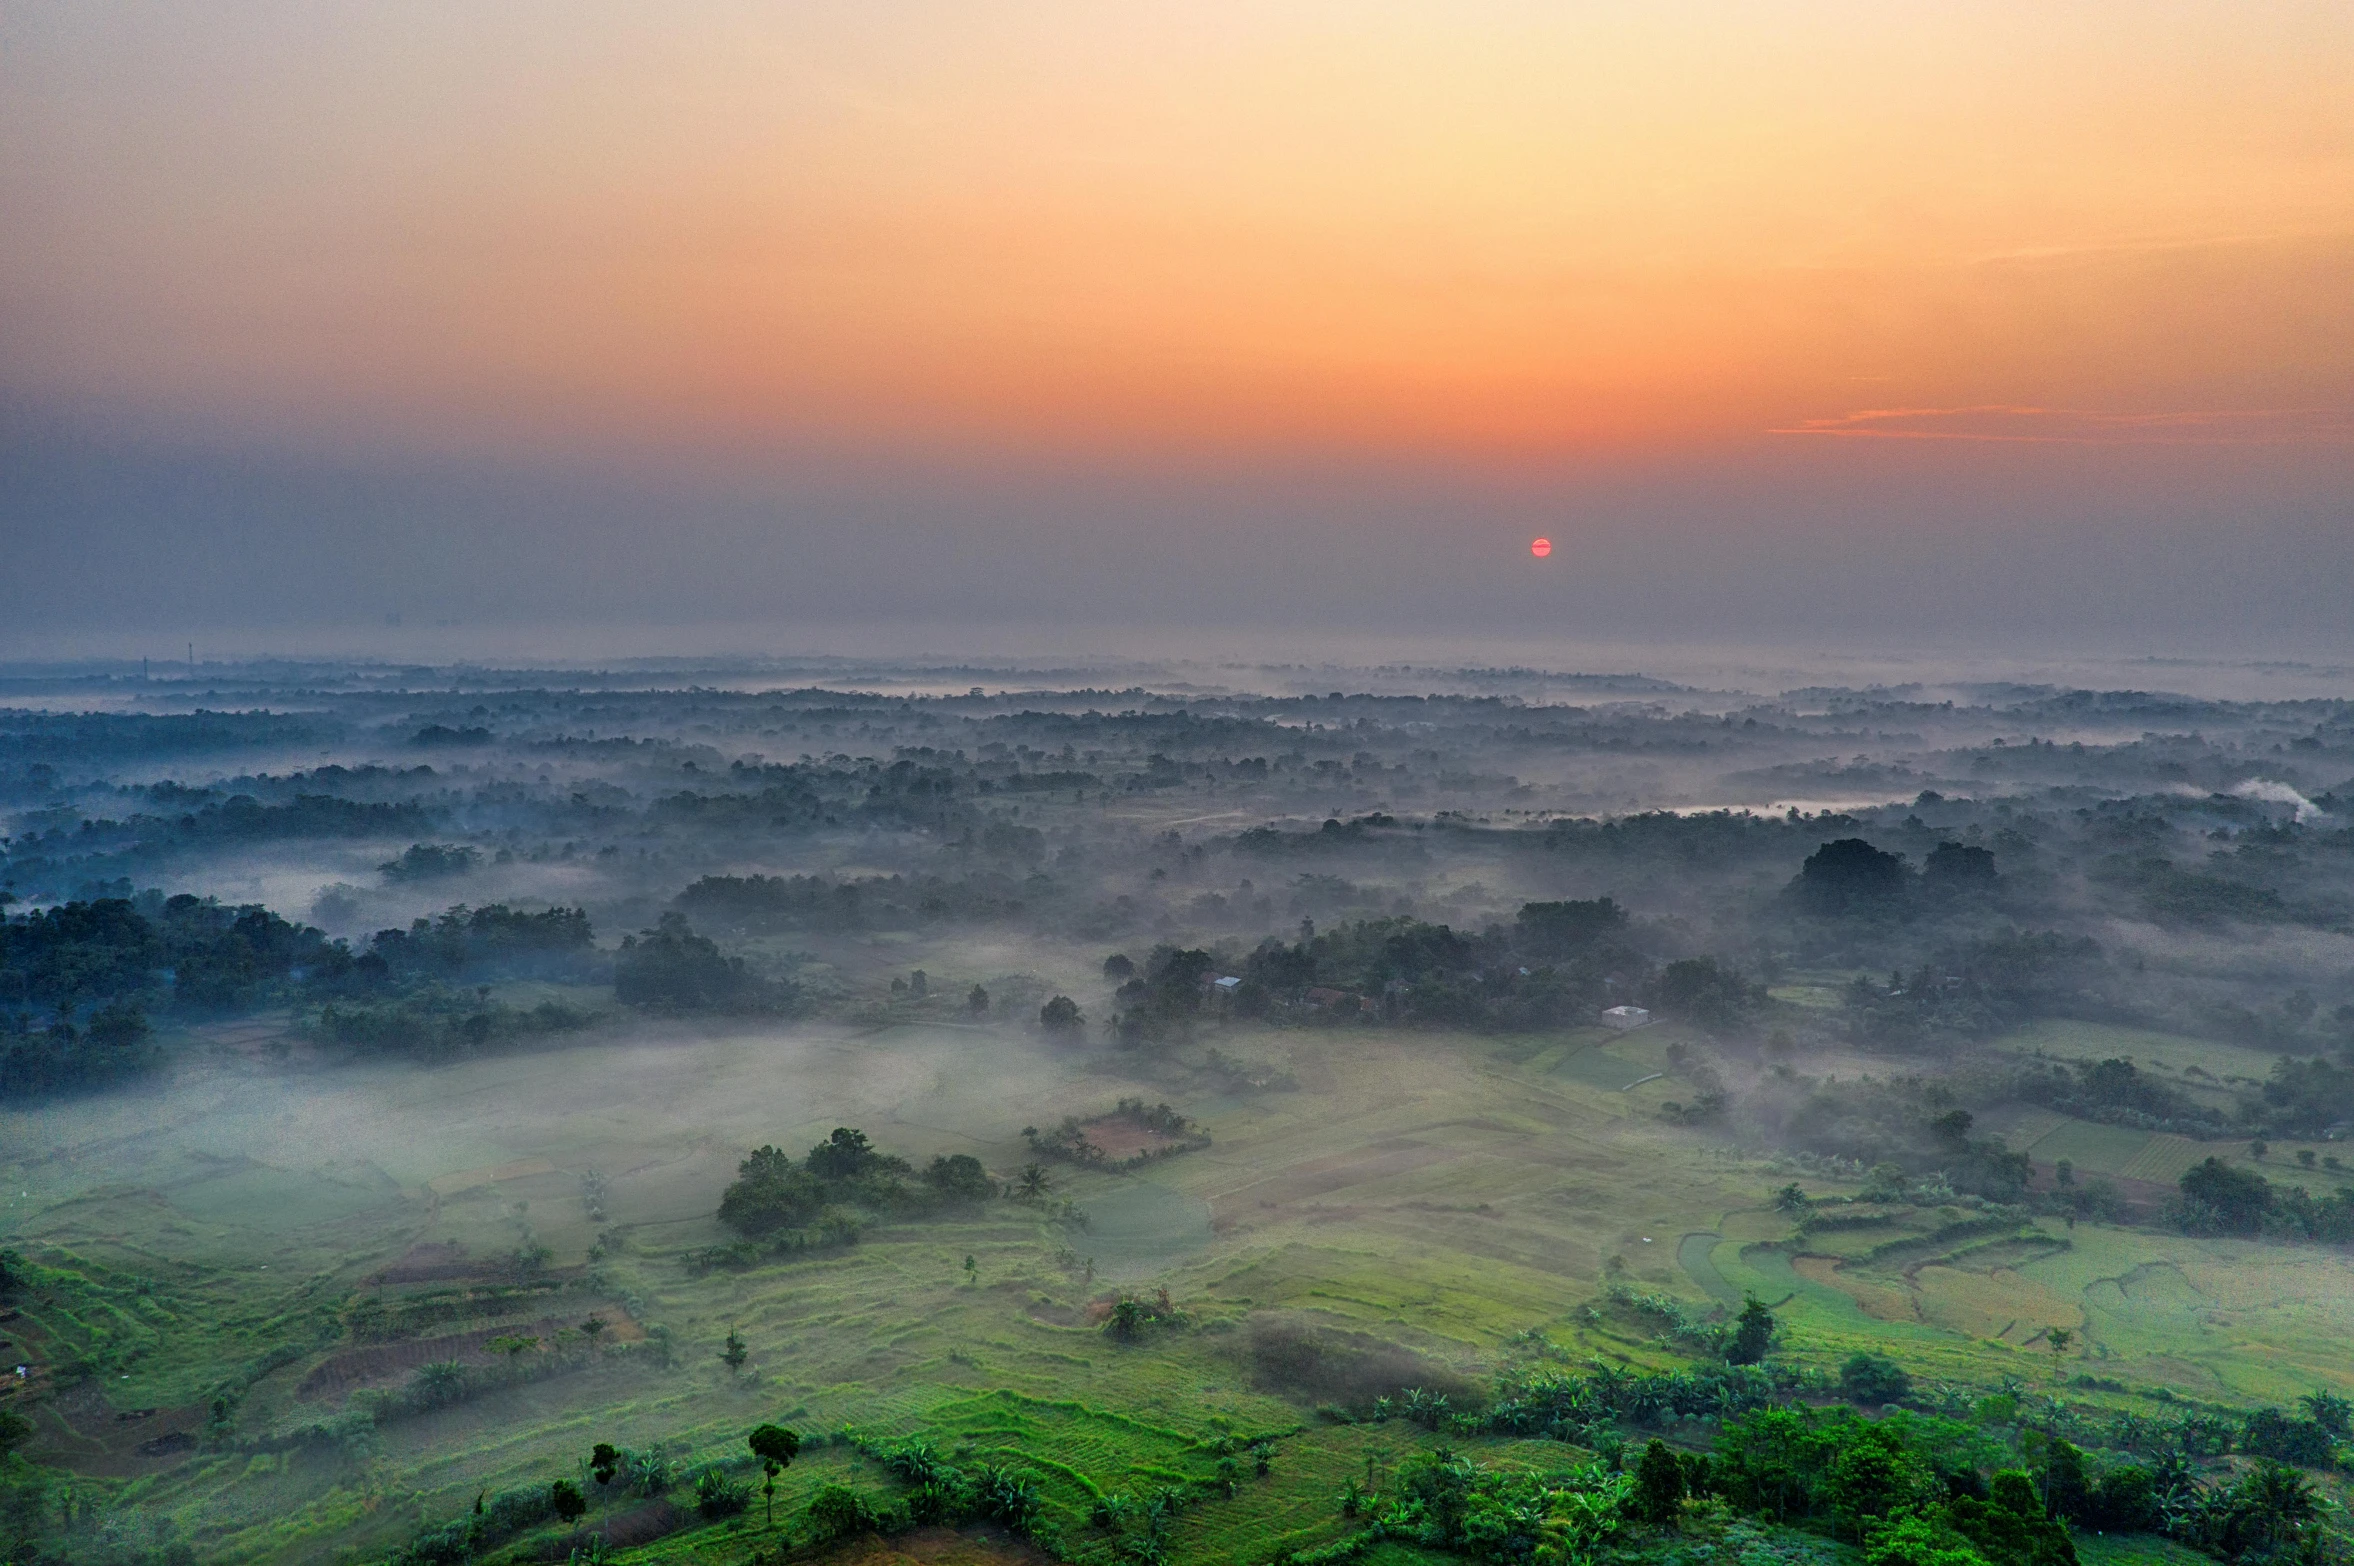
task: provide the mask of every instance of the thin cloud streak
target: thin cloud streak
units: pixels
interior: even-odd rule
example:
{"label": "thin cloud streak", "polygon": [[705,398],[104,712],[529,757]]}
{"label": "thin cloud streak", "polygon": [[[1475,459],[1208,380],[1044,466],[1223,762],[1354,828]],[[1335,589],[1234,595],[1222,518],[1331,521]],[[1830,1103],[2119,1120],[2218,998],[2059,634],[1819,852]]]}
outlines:
{"label": "thin cloud streak", "polygon": [[[2190,410],[2126,413],[2007,404],[1864,409],[1768,429],[1768,434],[1857,439],[2084,445],[2254,445],[2329,444],[2354,440],[2354,409],[2328,408]],[[1950,427],[1971,421],[2018,421],[2011,427]]]}

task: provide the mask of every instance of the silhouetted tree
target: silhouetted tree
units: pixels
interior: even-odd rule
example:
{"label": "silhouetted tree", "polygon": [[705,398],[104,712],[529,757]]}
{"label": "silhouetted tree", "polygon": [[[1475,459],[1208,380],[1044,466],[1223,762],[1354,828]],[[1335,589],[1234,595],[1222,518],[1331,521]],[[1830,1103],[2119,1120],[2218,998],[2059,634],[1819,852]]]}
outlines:
{"label": "silhouetted tree", "polygon": [[2180,1217],[2184,1227],[2199,1232],[2255,1234],[2277,1200],[2270,1182],[2254,1171],[2234,1168],[2212,1155],[2180,1176]]}
{"label": "silhouetted tree", "polygon": [[855,1128],[837,1127],[830,1134],[828,1140],[813,1147],[805,1159],[805,1166],[810,1174],[827,1181],[853,1180],[866,1172],[880,1158],[865,1133]]}
{"label": "silhouetted tree", "polygon": [[718,1212],[719,1220],[751,1238],[782,1228],[806,1223],[818,1213],[825,1199],[823,1184],[817,1174],[799,1167],[791,1157],[771,1145],[755,1149],[739,1164],[738,1179],[725,1190]]}
{"label": "silhouetted tree", "polygon": [[1994,855],[1987,849],[1950,842],[1942,842],[1924,859],[1924,884],[1934,890],[1965,890],[1991,887],[1998,882]]}
{"label": "silhouetted tree", "polygon": [[924,1181],[945,1200],[966,1203],[985,1201],[995,1194],[996,1187],[983,1166],[970,1154],[935,1156],[923,1174]]}
{"label": "silhouetted tree", "polygon": [[656,928],[625,939],[613,962],[616,997],[626,1004],[691,1010],[724,1007],[747,999],[753,987],[741,961],[724,956],[713,942],[694,933],[683,914],[665,913]]}
{"label": "silhouetted tree", "polygon": [[1771,1346],[1778,1325],[1770,1310],[1753,1293],[1744,1296],[1744,1306],[1736,1321],[1734,1335],[1726,1349],[1725,1359],[1736,1365],[1753,1364],[1764,1358]]}
{"label": "silhouetted tree", "polygon": [[1885,852],[1856,837],[1824,844],[1805,861],[1790,890],[1802,908],[1823,916],[1866,912],[1885,905],[1902,894],[1910,877],[1902,855]]}
{"label": "silhouetted tree", "polygon": [[761,1462],[765,1477],[764,1489],[767,1500],[767,1522],[773,1527],[773,1501],[777,1476],[791,1463],[802,1441],[794,1430],[764,1422],[748,1435],[748,1446]]}

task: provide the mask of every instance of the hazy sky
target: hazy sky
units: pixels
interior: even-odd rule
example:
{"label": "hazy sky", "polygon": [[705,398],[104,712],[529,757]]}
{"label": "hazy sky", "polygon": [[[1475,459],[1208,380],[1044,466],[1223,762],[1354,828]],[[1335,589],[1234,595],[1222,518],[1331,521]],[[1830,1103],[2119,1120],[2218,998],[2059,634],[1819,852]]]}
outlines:
{"label": "hazy sky", "polygon": [[1791,637],[1892,636],[2347,648],[2354,632],[2354,7],[2333,3],[1476,3],[510,3],[0,3],[0,647],[105,627],[743,619],[1053,620]]}

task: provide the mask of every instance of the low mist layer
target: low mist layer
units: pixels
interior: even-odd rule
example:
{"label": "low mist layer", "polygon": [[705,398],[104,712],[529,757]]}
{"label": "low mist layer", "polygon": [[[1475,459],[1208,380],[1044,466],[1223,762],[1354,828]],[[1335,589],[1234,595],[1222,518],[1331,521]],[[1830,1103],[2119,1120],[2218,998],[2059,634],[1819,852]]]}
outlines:
{"label": "low mist layer", "polygon": [[[0,1331],[8,1543],[26,1561],[758,1559],[862,1549],[1119,1559],[1543,1558],[1555,1517],[1600,1517],[1577,1559],[1655,1560],[1685,1548],[1896,1548],[1823,1493],[1759,1490],[1760,1442],[1875,1443],[1942,1480],[1894,1515],[1993,1566],[2121,1533],[2216,1554],[2339,1548],[2320,1500],[2341,1493],[2354,1212],[2354,702],[2309,693],[2223,696],[1988,680],[1774,689],[1532,669],[834,664],[815,680],[752,664],[522,671],[316,663],[157,671],[15,669],[0,722]],[[2030,1474],[2038,1533],[1984,1521],[2008,1469]]]}

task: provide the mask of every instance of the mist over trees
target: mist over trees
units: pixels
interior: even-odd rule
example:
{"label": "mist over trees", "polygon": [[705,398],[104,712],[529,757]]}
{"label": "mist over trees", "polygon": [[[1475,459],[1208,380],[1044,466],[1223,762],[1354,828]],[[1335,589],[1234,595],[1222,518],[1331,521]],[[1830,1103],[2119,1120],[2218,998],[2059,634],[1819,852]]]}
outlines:
{"label": "mist over trees", "polygon": [[[1588,1467],[1535,1479],[1473,1459],[1376,1461],[1332,1504],[1351,1529],[1395,1526],[1472,1559],[1541,1501],[1650,1549],[1695,1515],[1826,1533],[1887,1558],[2051,1566],[2073,1528],[2132,1525],[2242,1558],[2317,1537],[2269,1464],[2336,1462],[2329,1406],[2184,1413],[2182,1450],[2240,1467],[2135,1478],[2147,1435],[2065,1413],[2064,1396],[2127,1397],[2096,1322],[1977,1320],[1951,1354],[2019,1354],[2040,1405],[1965,1473],[1898,1421],[1966,1418],[1990,1442],[2019,1393],[1957,1386],[1903,1341],[1824,1339],[1824,1289],[1885,1309],[1927,1273],[2019,1276],[2075,1247],[2243,1246],[2305,1259],[2354,1241],[2354,703],[2240,702],[2018,686],[1748,694],[1532,671],[1270,671],[1254,692],[1004,679],[963,667],[897,671],[905,692],[733,674],[247,671],[193,713],[142,687],[90,722],[0,708],[0,1092],[11,1111],[155,1113],[362,1080],[468,1116],[481,1083],[531,1081],[529,1112],[597,1168],[482,1152],[476,1124],[416,1196],[435,1239],[387,1240],[332,1308],[176,1413],[193,1450],[382,1454],[381,1429],[646,1374],[703,1376],[730,1398],[773,1384],[785,1294],[862,1278],[855,1318],[981,1321],[919,1373],[989,1383],[1005,1330],[1085,1333],[1057,1376],[1182,1375],[1297,1403],[1293,1436],[1204,1430],[1174,1501],[1099,1485],[1071,1526],[1135,1559],[1161,1559],[1186,1496],[1237,1504],[1285,1479],[1279,1446],[1390,1424],[1445,1443],[1554,1442]],[[564,1551],[665,1492],[665,1523],[770,1528],[810,1545],[918,1519],[1044,1518],[1050,1485],[877,1441],[861,1449],[905,1494],[849,1483],[836,1434],[757,1474],[742,1439],[681,1469],[602,1424],[590,1467],[484,1490],[480,1512],[418,1538]],[[1443,1334],[1389,1342],[1396,1302],[1362,1332],[1290,1303],[1409,1288],[1412,1257],[1436,1248],[1474,1296],[1537,1254],[1565,1314],[1523,1324],[1468,1357]],[[189,1287],[178,1274],[80,1283],[86,1255],[39,1237],[5,1261],[20,1298],[71,1299],[79,1322]],[[314,1172],[269,1200],[361,1233],[411,1200],[411,1179]],[[700,1060],[723,1060],[725,1134],[648,1154],[636,1142]],[[1182,1298],[1167,1246],[1283,1258],[1302,1281]],[[140,1175],[173,1200],[270,1171],[189,1154]],[[331,1416],[294,1409],[415,1340],[439,1346]],[[893,1075],[875,1099],[799,1100],[872,1061]],[[1225,1171],[1230,1129],[1284,1143],[1274,1169]],[[1668,1179],[1706,1188],[1707,1215],[1633,1210]],[[1426,1081],[1496,1093],[1475,1109],[1414,1102]],[[102,1390],[147,1372],[90,1349],[80,1363]],[[696,1336],[630,1301],[718,1309]],[[1379,1276],[1328,1278],[1313,1258],[1348,1255]],[[919,1374],[833,1364],[843,1386]],[[1607,1142],[1635,1161],[1569,1173]],[[1867,1522],[1856,1496],[1902,1492]]]}
{"label": "mist over trees", "polygon": [[[2212,1136],[2228,1127],[2321,1136],[2354,1113],[2338,1050],[2354,1042],[2354,992],[2326,961],[2286,974],[2248,945],[2262,930],[2338,931],[2354,922],[2335,788],[2354,779],[2348,720],[2339,707],[1988,685],[1950,693],[1809,691],[1735,700],[1654,683],[1544,676],[1550,696],[1337,691],[1207,697],[1081,688],[996,697],[878,697],[816,688],[674,693],[592,678],[560,692],[476,676],[470,694],[416,697],[309,678],[293,711],[259,678],[239,711],[0,716],[0,798],[14,811],[2,874],[21,903],[0,934],[11,1093],[100,1080],[154,1064],[158,1022],[290,1004],[322,1016],[322,1039],[428,1038],[427,1054],[531,1033],[467,990],[537,979],[572,988],[554,1005],[591,1017],[597,992],[640,1014],[844,1015],[941,1005],[1059,1037],[1165,1048],[1242,1025],[1523,1031],[1584,1025],[1607,1007],[1636,1007],[1734,1047],[1849,1045],[1927,1061],[2054,1017],[2219,1036],[2284,1054],[2272,1076],[2219,1095],[2196,1084],[2078,1080],[2053,1091],[2088,1115]],[[863,966],[844,946],[886,937],[950,944],[987,931],[1074,951],[1068,972],[967,971],[921,993]],[[171,883],[206,866],[349,841],[348,869],[304,911],[191,896]],[[1876,791],[1901,801],[1872,807],[1594,809],[1604,774],[1642,766],[1658,792]],[[1824,1004],[1776,999],[1792,975],[1844,970]],[[1215,810],[1213,827],[1111,826],[1110,805],[1151,818]],[[324,744],[333,758],[275,770],[265,759]],[[1092,975],[1107,946],[1135,971]]]}

